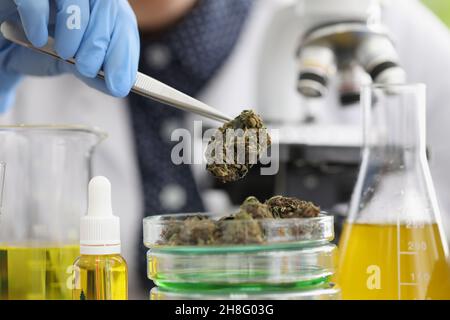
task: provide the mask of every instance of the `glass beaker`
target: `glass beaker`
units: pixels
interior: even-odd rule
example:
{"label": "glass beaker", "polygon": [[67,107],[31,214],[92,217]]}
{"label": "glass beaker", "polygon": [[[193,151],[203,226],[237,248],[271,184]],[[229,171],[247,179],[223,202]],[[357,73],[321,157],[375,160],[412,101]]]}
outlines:
{"label": "glass beaker", "polygon": [[91,157],[97,144],[104,138],[104,134],[88,128],[75,126],[0,126],[0,158],[2,173],[2,199],[0,217],[0,300],[9,299],[71,299],[72,279],[72,265],[79,254],[79,219],[87,210],[87,187],[91,172]]}
{"label": "glass beaker", "polygon": [[349,216],[342,235],[339,248],[340,252],[337,280],[342,289],[343,299],[450,299],[450,270],[446,260],[448,256],[448,250],[441,224],[440,215],[427,161],[425,132],[426,110],[426,94],[425,85],[416,85],[378,85],[365,87],[363,91],[364,137],[363,157],[358,179],[351,201]]}

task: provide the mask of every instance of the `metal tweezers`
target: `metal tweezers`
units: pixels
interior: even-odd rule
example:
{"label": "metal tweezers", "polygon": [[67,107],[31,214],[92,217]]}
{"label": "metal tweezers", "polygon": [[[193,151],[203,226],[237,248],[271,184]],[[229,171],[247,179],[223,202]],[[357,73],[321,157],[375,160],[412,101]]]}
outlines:
{"label": "metal tweezers", "polygon": [[[165,104],[215,120],[222,122],[226,122],[233,119],[212,107],[161,82],[142,73],[138,72],[136,81],[131,91],[140,95]],[[10,22],[5,22],[0,26],[0,30],[4,38],[19,45],[35,50],[71,64],[75,64],[74,59],[64,60],[58,56],[54,49],[54,39],[50,37],[47,45],[41,48],[34,47],[28,40],[22,28]],[[104,80],[104,71],[100,71],[96,77]]]}

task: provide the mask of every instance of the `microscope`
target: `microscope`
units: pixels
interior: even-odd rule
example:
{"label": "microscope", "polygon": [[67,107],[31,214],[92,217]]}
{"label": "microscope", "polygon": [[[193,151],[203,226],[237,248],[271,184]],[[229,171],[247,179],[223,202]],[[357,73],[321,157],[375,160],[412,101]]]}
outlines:
{"label": "microscope", "polygon": [[260,52],[258,90],[259,94],[258,111],[270,128],[279,130],[280,172],[275,176],[259,176],[259,170],[252,170],[249,177],[237,186],[230,187],[229,193],[237,204],[248,189],[262,200],[276,193],[313,201],[329,212],[335,214],[337,222],[337,234],[339,234],[339,222],[344,220],[360,163],[360,148],[362,144],[361,112],[359,105],[361,86],[369,83],[390,84],[404,83],[406,76],[400,64],[394,41],[389,32],[382,22],[382,7],[389,4],[382,0],[280,0],[267,29]]}
{"label": "microscope", "polygon": [[368,80],[378,84],[393,84],[404,83],[406,79],[405,72],[401,67],[396,49],[387,29],[381,22],[381,0],[298,0],[296,9],[305,25],[305,31],[301,38],[301,42],[297,51],[298,75],[297,90],[304,96],[310,98],[322,97],[327,94],[330,78],[336,75],[339,79],[339,101],[343,106],[359,102],[359,93],[361,84]]}

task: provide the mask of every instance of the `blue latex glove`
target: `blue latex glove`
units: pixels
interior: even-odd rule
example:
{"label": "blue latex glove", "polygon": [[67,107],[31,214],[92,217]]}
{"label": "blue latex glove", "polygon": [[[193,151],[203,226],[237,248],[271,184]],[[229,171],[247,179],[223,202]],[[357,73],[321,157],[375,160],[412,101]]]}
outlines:
{"label": "blue latex glove", "polygon": [[[6,20],[20,21],[30,42],[37,47],[46,45],[49,34],[54,35],[55,39],[55,50],[63,59],[74,58],[76,62],[76,66],[65,63],[11,43],[0,36],[0,112],[5,111],[12,103],[15,87],[19,82],[22,75],[50,76],[65,73],[73,73],[90,86],[117,97],[123,97],[127,95],[135,81],[138,67],[140,48],[140,42],[136,19],[134,13],[126,0],[0,0],[0,23]],[[105,73],[105,81],[94,78],[102,68]]]}

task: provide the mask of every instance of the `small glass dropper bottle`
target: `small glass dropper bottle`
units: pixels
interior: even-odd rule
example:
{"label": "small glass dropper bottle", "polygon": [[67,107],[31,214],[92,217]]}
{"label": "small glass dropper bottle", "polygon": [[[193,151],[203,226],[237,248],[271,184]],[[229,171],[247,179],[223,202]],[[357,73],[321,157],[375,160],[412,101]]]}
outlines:
{"label": "small glass dropper bottle", "polygon": [[87,215],[81,218],[80,231],[80,256],[74,263],[73,287],[72,296],[73,300],[124,300],[128,299],[128,271],[126,262],[120,255],[121,250],[120,233],[120,222],[119,217],[113,215],[111,203],[111,183],[104,177],[94,177],[89,184],[89,203]]}

